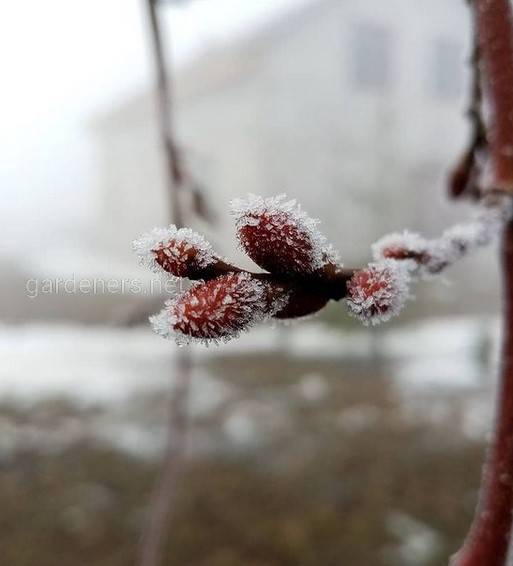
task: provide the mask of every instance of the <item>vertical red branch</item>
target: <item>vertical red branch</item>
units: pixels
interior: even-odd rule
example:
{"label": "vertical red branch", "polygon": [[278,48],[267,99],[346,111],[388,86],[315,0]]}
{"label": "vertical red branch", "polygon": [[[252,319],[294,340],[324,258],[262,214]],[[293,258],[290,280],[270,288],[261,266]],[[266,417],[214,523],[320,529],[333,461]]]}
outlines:
{"label": "vertical red branch", "polygon": [[[498,394],[496,423],[493,442],[489,452],[483,476],[480,501],[472,527],[463,547],[455,559],[454,566],[506,566],[513,521],[513,291],[513,224],[511,221],[504,232],[502,264],[504,284],[503,326],[504,330],[500,382]],[[491,176],[487,189],[513,193],[513,33],[512,10],[509,0],[472,0],[478,38],[484,94],[489,110],[487,132],[490,154]]]}
{"label": "vertical red branch", "polygon": [[504,292],[504,335],[500,384],[498,394],[495,438],[488,455],[488,460],[484,472],[480,501],[472,528],[462,549],[458,555],[454,566],[505,566],[511,535],[513,503],[513,224],[510,223],[504,234],[503,248]]}
{"label": "vertical red branch", "polygon": [[490,150],[492,171],[491,188],[506,191],[513,192],[513,51],[512,12],[509,0],[474,0],[473,5],[477,31],[485,95],[491,111],[488,127],[488,139]]}

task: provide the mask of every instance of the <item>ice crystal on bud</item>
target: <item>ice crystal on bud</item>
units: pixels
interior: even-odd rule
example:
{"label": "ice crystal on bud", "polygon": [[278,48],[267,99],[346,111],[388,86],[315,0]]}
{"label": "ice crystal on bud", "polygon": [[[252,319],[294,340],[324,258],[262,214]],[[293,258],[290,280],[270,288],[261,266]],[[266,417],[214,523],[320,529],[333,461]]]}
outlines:
{"label": "ice crystal on bud", "polygon": [[492,206],[481,206],[474,219],[454,226],[444,232],[440,238],[430,240],[423,238],[418,234],[407,232],[390,234],[382,238],[373,245],[373,256],[375,260],[389,259],[397,261],[403,264],[414,278],[429,278],[451,265],[476,248],[488,245],[501,231],[505,223],[511,216],[511,197],[504,197]]}
{"label": "ice crystal on bud", "polygon": [[256,264],[270,272],[286,274],[309,273],[318,269],[334,259],[335,254],[317,228],[319,221],[312,219],[305,214],[295,200],[286,201],[286,195],[268,198],[248,194],[247,199],[237,199],[231,202],[231,211],[236,220],[238,237],[241,247]]}
{"label": "ice crystal on bud", "polygon": [[406,230],[390,234],[383,237],[372,245],[373,260],[378,261],[385,259],[390,259],[402,261],[405,260],[412,260],[416,262],[420,261],[425,255],[429,246],[429,242],[424,238],[418,234]]}
{"label": "ice crystal on bud", "polygon": [[356,271],[347,286],[348,290],[347,303],[352,315],[362,321],[363,325],[374,325],[387,321],[400,313],[410,295],[409,290],[410,276],[406,267],[401,263],[391,259],[369,264],[366,268]]}
{"label": "ice crystal on bud", "polygon": [[216,262],[219,258],[213,251],[210,244],[200,235],[187,228],[177,228],[173,224],[166,228],[157,228],[148,233],[144,234],[137,240],[133,241],[133,250],[138,255],[140,263],[156,272],[163,271],[177,277],[194,277],[201,275],[201,271],[208,266]]}
{"label": "ice crystal on bud", "polygon": [[243,331],[270,316],[282,305],[283,295],[274,299],[268,292],[267,284],[256,279],[247,273],[231,273],[203,283],[198,283],[177,298],[166,303],[164,309],[158,314],[150,318],[155,332],[167,338],[174,337],[178,344],[188,343],[195,340],[205,343],[227,341],[238,336]]}
{"label": "ice crystal on bud", "polygon": [[393,233],[383,237],[372,245],[373,258],[377,261],[385,259],[400,261],[413,277],[427,278],[440,272],[447,264],[446,252],[439,245],[438,240],[429,240],[415,233],[406,230],[401,233]]}

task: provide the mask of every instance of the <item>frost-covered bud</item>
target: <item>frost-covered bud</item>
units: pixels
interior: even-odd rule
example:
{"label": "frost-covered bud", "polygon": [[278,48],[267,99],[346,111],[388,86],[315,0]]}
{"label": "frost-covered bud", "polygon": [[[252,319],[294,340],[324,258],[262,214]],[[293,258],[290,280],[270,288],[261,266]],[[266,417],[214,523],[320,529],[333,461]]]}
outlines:
{"label": "frost-covered bud", "polygon": [[440,247],[438,240],[428,240],[418,234],[406,231],[390,234],[383,237],[372,245],[373,258],[377,261],[387,260],[394,260],[402,263],[412,276],[422,278],[426,278],[439,273],[442,269],[448,265],[448,260],[446,250]]}
{"label": "frost-covered bud", "polygon": [[158,314],[150,318],[155,332],[167,338],[174,337],[179,344],[187,343],[194,339],[205,343],[212,342],[227,341],[238,336],[243,331],[272,315],[283,305],[286,295],[284,289],[273,289],[266,283],[247,273],[230,273],[203,283],[198,283],[177,298],[167,302],[164,309]]}
{"label": "frost-covered bud", "polygon": [[195,279],[204,277],[206,272],[220,260],[218,255],[214,253],[210,245],[202,236],[187,228],[178,229],[173,224],[167,228],[157,228],[143,235],[133,242],[133,250],[139,257],[140,263],[156,272],[162,271],[177,277],[184,277]]}
{"label": "frost-covered bud", "polygon": [[399,262],[392,260],[382,260],[384,261],[369,264],[366,268],[356,271],[347,285],[348,293],[346,300],[351,314],[360,320],[365,325],[375,325],[386,321],[399,314],[409,297],[409,290],[410,276],[407,269]]}
{"label": "frost-covered bud", "polygon": [[384,259],[403,260],[412,260],[420,263],[427,252],[429,245],[428,241],[417,233],[413,233],[405,230],[406,231],[389,234],[383,237],[372,245],[373,258],[377,261]]}
{"label": "frost-covered bud", "polygon": [[317,230],[318,221],[310,218],[302,211],[295,200],[285,201],[286,195],[264,198],[250,194],[247,199],[235,199],[231,205],[232,213],[236,219],[238,237],[242,249],[258,265],[269,272],[281,274],[306,274],[317,270],[333,260],[333,253],[325,238]]}

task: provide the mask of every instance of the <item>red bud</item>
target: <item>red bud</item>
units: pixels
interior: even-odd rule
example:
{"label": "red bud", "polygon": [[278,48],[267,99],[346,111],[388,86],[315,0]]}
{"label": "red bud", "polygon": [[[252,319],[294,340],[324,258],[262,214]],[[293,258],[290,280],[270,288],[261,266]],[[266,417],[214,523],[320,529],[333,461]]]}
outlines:
{"label": "red bud", "polygon": [[283,202],[284,196],[264,199],[261,197],[251,196],[246,200],[237,200],[232,203],[232,212],[236,218],[238,237],[242,248],[254,262],[267,271],[278,274],[307,274],[320,268],[328,262],[328,256],[331,252],[326,244],[326,240],[318,231],[316,227],[318,222],[308,217],[294,201]]}
{"label": "red bud", "polygon": [[352,314],[359,319],[366,325],[384,322],[397,315],[403,307],[405,302],[409,295],[408,286],[410,279],[408,272],[400,263],[392,260],[384,260],[383,262],[370,264],[364,269],[356,271],[347,285],[348,291],[347,302]]}
{"label": "red bud", "polygon": [[267,284],[246,273],[231,273],[194,286],[174,300],[168,302],[162,312],[151,319],[156,332],[167,337],[173,334],[177,335],[180,343],[192,338],[205,342],[222,340],[226,341],[239,335],[243,331],[275,312],[282,302],[284,295],[278,297],[270,292]]}
{"label": "red bud", "polygon": [[196,279],[204,277],[209,267],[219,261],[219,257],[214,253],[209,243],[200,235],[187,228],[178,229],[173,225],[168,228],[156,229],[149,233],[144,235],[133,244],[134,250],[140,257],[140,262],[155,271],[164,271],[177,277],[185,277]]}

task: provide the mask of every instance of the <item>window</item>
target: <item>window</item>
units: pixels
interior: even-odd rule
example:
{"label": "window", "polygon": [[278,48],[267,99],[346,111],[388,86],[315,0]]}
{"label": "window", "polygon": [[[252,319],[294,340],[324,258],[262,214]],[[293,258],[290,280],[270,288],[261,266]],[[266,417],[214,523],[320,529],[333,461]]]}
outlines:
{"label": "window", "polygon": [[373,24],[360,24],[355,31],[352,53],[350,54],[352,58],[352,78],[355,85],[361,90],[376,91],[382,91],[386,89],[390,86],[391,56],[391,34],[387,29],[381,26]]}
{"label": "window", "polygon": [[430,93],[434,98],[445,100],[451,100],[459,97],[461,93],[462,83],[462,51],[461,46],[458,42],[448,38],[439,38],[434,42],[431,56],[432,60],[429,70]]}

